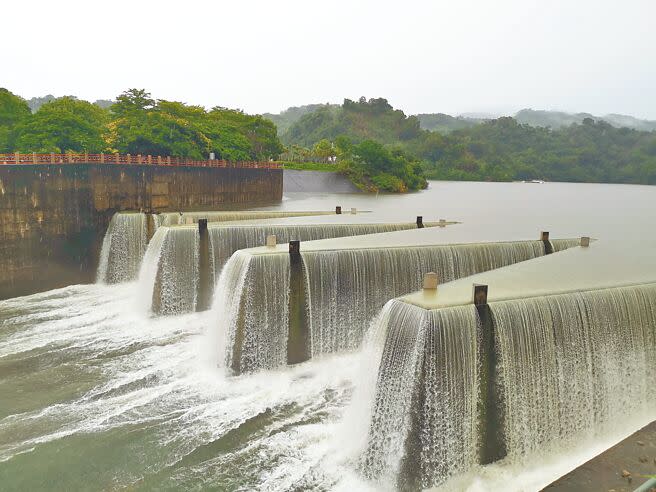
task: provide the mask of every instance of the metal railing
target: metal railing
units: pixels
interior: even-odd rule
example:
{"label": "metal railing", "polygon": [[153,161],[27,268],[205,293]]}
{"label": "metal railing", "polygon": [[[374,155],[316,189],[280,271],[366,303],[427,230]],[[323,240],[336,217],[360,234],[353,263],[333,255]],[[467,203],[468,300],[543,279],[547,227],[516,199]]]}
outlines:
{"label": "metal railing", "polygon": [[222,160],[193,160],[175,157],[163,156],[120,154],[115,153],[107,154],[71,153],[59,154],[51,153],[47,154],[27,153],[10,153],[8,154],[0,154],[0,165],[36,165],[59,164],[63,165],[70,164],[109,164],[187,167],[232,168],[249,168],[280,169],[284,166],[277,162],[257,161],[240,161],[234,162]]}

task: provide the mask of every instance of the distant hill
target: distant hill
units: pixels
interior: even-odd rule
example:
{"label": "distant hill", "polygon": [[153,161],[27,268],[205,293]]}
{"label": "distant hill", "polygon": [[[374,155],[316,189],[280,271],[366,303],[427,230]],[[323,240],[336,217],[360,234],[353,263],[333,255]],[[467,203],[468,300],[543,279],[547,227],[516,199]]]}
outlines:
{"label": "distant hill", "polygon": [[355,143],[370,139],[389,144],[398,143],[411,140],[420,136],[422,132],[418,118],[414,116],[406,116],[403,111],[394,109],[385,98],[373,98],[368,100],[363,97],[356,101],[345,99],[341,106],[333,105],[323,105],[313,111],[307,112],[281,134],[281,140],[286,144],[293,144],[305,147],[311,147],[320,140],[325,139],[333,142],[338,136],[346,135]]}
{"label": "distant hill", "polygon": [[[26,99],[27,104],[33,114],[43,105],[58,98],[49,93],[48,95],[41,97],[33,97],[27,101]],[[104,109],[109,108],[116,101],[100,99],[94,102],[94,104]]]}
{"label": "distant hill", "polygon": [[656,130],[656,121],[642,120],[631,116],[615,114],[611,114],[603,116],[595,116],[589,113],[571,113],[554,111],[523,109],[517,113],[514,117],[520,124],[526,124],[536,127],[548,127],[556,129],[576,124],[581,124],[585,118],[589,118],[598,121],[602,120],[617,128],[625,127],[643,131],[652,131]]}
{"label": "distant hill", "polygon": [[422,129],[438,132],[442,134],[447,134],[453,131],[472,127],[484,121],[484,119],[459,116],[455,117],[444,113],[433,113],[431,114],[421,114],[415,115],[419,120]]}
{"label": "distant hill", "polygon": [[304,115],[314,112],[319,109],[324,108],[336,108],[340,105],[324,104],[309,104],[303,106],[295,107],[291,107],[278,114],[268,113],[261,114],[263,117],[275,123],[277,127],[279,136],[283,135],[284,133]]}

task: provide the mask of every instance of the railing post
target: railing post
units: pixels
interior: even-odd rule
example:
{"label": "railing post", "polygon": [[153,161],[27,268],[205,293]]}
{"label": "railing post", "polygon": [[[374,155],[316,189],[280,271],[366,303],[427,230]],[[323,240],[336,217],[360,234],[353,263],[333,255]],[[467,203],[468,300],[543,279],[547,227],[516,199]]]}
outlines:
{"label": "railing post", "polygon": [[32,155],[32,162],[33,164],[37,164],[37,156],[36,152],[33,152]]}
{"label": "railing post", "polygon": [[160,165],[161,167],[162,161],[161,155],[158,155],[157,158],[158,165]]}
{"label": "railing post", "polygon": [[73,163],[73,159],[72,152],[69,151],[67,155],[68,155],[68,160],[69,164],[72,164]]}
{"label": "railing post", "polygon": [[15,152],[15,163],[18,164],[20,163],[20,154],[19,152]]}
{"label": "railing post", "polygon": [[170,167],[171,163],[171,157],[169,156],[167,156],[167,165],[169,165]]}
{"label": "railing post", "polygon": [[131,164],[131,154],[128,153],[127,156],[127,163],[130,164]]}
{"label": "railing post", "polygon": [[84,153],[84,157],[85,163],[87,163],[88,165],[89,161],[88,152],[86,152]]}
{"label": "railing post", "polygon": [[147,157],[147,162],[149,165],[152,164],[152,157],[153,156],[149,155]]}
{"label": "railing post", "polygon": [[55,155],[52,151],[50,154],[50,160],[51,164],[54,164],[55,162]]}
{"label": "railing post", "polygon": [[100,163],[104,163],[105,161],[104,157],[104,153],[101,152],[100,155]]}

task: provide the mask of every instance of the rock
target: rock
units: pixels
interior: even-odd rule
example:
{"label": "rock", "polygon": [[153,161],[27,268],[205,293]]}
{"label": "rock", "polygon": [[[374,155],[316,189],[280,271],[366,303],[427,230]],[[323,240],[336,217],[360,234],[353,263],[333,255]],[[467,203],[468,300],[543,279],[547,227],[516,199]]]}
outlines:
{"label": "rock", "polygon": [[645,456],[640,456],[638,459],[640,463],[646,463],[648,462],[648,458]]}
{"label": "rock", "polygon": [[643,446],[646,444],[642,441],[637,441],[637,443],[639,446]]}
{"label": "rock", "polygon": [[621,476],[624,478],[627,478],[631,476],[631,474],[630,472],[626,470],[622,470]]}

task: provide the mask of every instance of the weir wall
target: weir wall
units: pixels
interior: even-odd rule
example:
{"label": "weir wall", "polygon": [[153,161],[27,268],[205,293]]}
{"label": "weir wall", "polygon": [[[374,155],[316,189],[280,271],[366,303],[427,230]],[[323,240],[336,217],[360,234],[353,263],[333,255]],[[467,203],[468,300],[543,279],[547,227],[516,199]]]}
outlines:
{"label": "weir wall", "polygon": [[280,169],[176,167],[163,167],[148,165],[95,164],[56,164],[52,165],[0,165],[0,300],[79,283],[88,283],[94,280],[103,235],[113,214],[125,210],[146,210],[156,212],[219,209],[234,209],[275,202],[282,199],[283,173]]}

